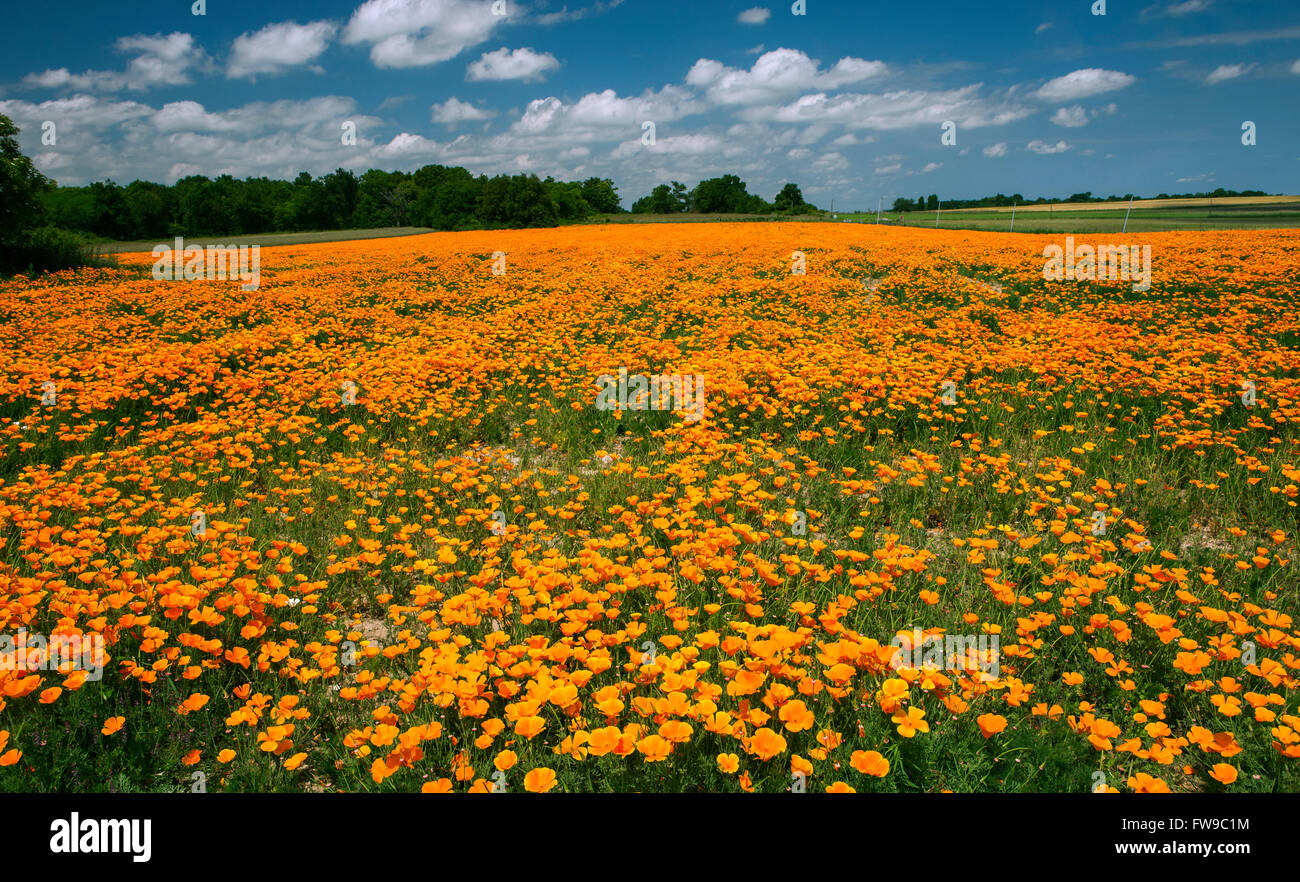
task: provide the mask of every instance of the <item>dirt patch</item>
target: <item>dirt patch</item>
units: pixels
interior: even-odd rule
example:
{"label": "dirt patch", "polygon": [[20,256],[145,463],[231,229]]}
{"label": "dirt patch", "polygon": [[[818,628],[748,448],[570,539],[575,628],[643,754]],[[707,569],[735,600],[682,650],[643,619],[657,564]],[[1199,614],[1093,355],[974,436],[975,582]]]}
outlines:
{"label": "dirt patch", "polygon": [[1188,533],[1183,536],[1179,543],[1179,552],[1184,553],[1191,550],[1210,550],[1220,552],[1226,552],[1231,550],[1231,544],[1218,535],[1219,530],[1211,525],[1193,523]]}
{"label": "dirt patch", "polygon": [[1002,294],[1004,289],[1002,285],[997,283],[989,283],[976,278],[961,275],[959,277],[993,293]]}

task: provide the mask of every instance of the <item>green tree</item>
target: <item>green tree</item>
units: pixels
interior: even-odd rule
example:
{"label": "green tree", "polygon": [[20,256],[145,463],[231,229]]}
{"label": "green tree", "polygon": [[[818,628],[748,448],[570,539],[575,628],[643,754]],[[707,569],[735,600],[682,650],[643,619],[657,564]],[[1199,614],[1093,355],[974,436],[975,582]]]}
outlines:
{"label": "green tree", "polygon": [[693,211],[701,213],[758,213],[768,209],[767,203],[760,198],[748,193],[744,182],[735,175],[725,175],[721,177],[701,181],[691,193],[691,205]]}
{"label": "green tree", "polygon": [[792,182],[786,184],[774,199],[773,204],[774,210],[791,212],[796,211],[806,205],[804,199],[798,186]]}
{"label": "green tree", "polygon": [[622,210],[617,190],[612,180],[591,177],[581,183],[581,196],[593,210],[600,213],[617,213]]}
{"label": "green tree", "polygon": [[16,137],[20,130],[7,116],[0,115],[0,242],[13,240],[19,233],[34,224],[40,216],[41,208],[40,195],[52,188],[53,183],[36,169],[29,158],[22,153]]}

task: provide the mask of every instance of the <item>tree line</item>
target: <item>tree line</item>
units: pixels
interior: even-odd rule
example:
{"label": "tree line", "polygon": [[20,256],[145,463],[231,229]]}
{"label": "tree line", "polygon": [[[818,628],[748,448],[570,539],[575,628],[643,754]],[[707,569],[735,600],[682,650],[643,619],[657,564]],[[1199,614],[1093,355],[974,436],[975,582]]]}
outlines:
{"label": "tree line", "polygon": [[[47,224],[115,240],[140,240],[185,235],[224,235],[409,226],[451,230],[545,227],[624,211],[612,180],[594,177],[576,183],[528,175],[474,176],[464,168],[428,165],[412,173],[369,170],[359,176],[343,168],[315,178],[304,171],[291,182],[262,177],[239,179],[227,174],[213,179],[194,174],[169,185],[137,180],[123,187],[111,181],[43,189],[39,195],[41,215]],[[795,184],[787,184],[772,203],[747,192],[745,183],[733,174],[703,181],[689,191],[681,184],[661,185],[633,205],[632,212],[761,213],[814,211]]]}
{"label": "tree line", "polygon": [[613,181],[594,177],[575,183],[528,175],[474,176],[464,168],[427,165],[412,173],[369,170],[359,176],[344,168],[316,178],[305,172],[290,181],[258,177],[249,178],[189,176],[167,185],[137,180],[123,187],[109,180],[78,187],[57,187],[44,190],[39,199],[44,220],[52,225],[117,240],[138,240],[182,235],[203,236],[410,226],[447,230],[541,227],[621,210]]}
{"label": "tree line", "polygon": [[1034,205],[1056,203],[1114,202],[1123,200],[1152,198],[1158,199],[1250,197],[1270,195],[1263,191],[1255,190],[1234,191],[1218,188],[1212,192],[1173,194],[1162,193],[1154,197],[1141,197],[1128,193],[1123,195],[1095,196],[1089,191],[1073,194],[1063,199],[1040,197],[1030,200],[1017,193],[1009,196],[1000,193],[975,199],[940,199],[938,195],[920,196],[915,200],[902,197],[895,200],[892,207],[892,212],[923,211],[935,211],[941,207],[949,209],[993,207],[1009,207],[1015,205]]}
{"label": "tree line", "polygon": [[663,214],[684,213],[728,213],[751,214],[778,213],[803,214],[817,212],[816,207],[806,202],[797,184],[787,183],[770,204],[755,194],[748,193],[746,184],[736,175],[725,175],[720,177],[703,180],[689,190],[679,181],[658,185],[646,196],[634,202],[631,209],[633,213]]}

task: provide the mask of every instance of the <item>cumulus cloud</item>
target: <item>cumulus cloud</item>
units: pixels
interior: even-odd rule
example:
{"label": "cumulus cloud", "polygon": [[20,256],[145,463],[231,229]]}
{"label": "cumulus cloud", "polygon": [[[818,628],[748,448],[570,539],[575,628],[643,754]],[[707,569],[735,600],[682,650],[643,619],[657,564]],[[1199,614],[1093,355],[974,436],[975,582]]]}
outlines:
{"label": "cumulus cloud", "polygon": [[937,126],[948,119],[956,122],[961,129],[1005,124],[1031,115],[1033,110],[1010,101],[986,99],[979,94],[982,83],[961,88],[943,91],[901,90],[879,94],[845,93],[833,96],[822,93],[804,96],[782,107],[756,109],[749,115],[787,123],[837,123],[849,129],[869,129],[890,130],[926,125]]}
{"label": "cumulus cloud", "polygon": [[742,11],[738,16],[737,21],[744,24],[759,25],[763,24],[769,19],[771,14],[770,10],[764,7],[754,7]]}
{"label": "cumulus cloud", "polygon": [[452,125],[463,122],[483,121],[496,115],[495,111],[480,109],[469,103],[460,101],[454,97],[450,97],[445,103],[432,105],[432,122]]}
{"label": "cumulus cloud", "polygon": [[[0,99],[0,112],[12,118],[24,130],[20,137],[38,144],[42,119],[58,121],[58,155],[37,168],[58,170],[57,179],[62,184],[81,184],[95,179],[171,181],[189,174],[246,176],[259,175],[291,179],[304,169],[318,175],[342,166],[364,170],[374,164],[365,154],[375,143],[367,133],[380,130],[383,121],[360,113],[354,100],[338,96],[253,103],[214,112],[195,101],[173,101],[157,108],[131,101],[119,101],[81,93],[70,98],[35,103]],[[355,123],[357,146],[342,146],[340,135],[344,121]]]}
{"label": "cumulus cloud", "polygon": [[[654,148],[657,155],[663,153],[680,156],[708,156],[719,155],[727,145],[726,139],[714,133],[696,133],[657,139]],[[615,158],[623,158],[633,156],[647,149],[638,139],[621,143],[610,155]]]}
{"label": "cumulus cloud", "polygon": [[850,57],[841,58],[830,70],[820,71],[819,62],[798,50],[780,48],[761,55],[749,70],[731,68],[715,60],[699,59],[685,76],[687,84],[703,90],[712,102],[722,105],[757,105],[787,99],[801,92],[836,88],[883,75],[888,67],[882,62]]}
{"label": "cumulus cloud", "polygon": [[1000,142],[983,148],[983,154],[988,157],[1001,157],[1006,155],[1008,151],[1008,145],[1004,142]]}
{"label": "cumulus cloud", "polygon": [[370,58],[376,66],[386,68],[403,68],[429,65],[448,60],[488,39],[496,26],[510,17],[493,15],[492,4],[481,0],[367,0],[354,11],[341,37],[342,42],[349,45],[366,44],[371,45]]}
{"label": "cumulus cloud", "polygon": [[1296,74],[1300,74],[1300,60],[1295,61],[1290,69],[1292,73]]}
{"label": "cumulus cloud", "polygon": [[812,162],[812,168],[819,173],[826,173],[847,170],[850,166],[849,160],[840,153],[832,151],[821,156]]}
{"label": "cumulus cloud", "polygon": [[44,101],[37,103],[14,99],[0,101],[0,113],[10,117],[22,130],[39,129],[41,123],[47,119],[59,121],[61,133],[69,128],[80,129],[100,129],[116,126],[122,123],[152,116],[155,111],[147,105],[133,101],[117,101],[79,93],[71,97]]}
{"label": "cumulus cloud", "polygon": [[523,115],[511,127],[512,134],[534,138],[556,138],[566,141],[605,140],[622,140],[633,134],[640,139],[643,121],[653,121],[659,126],[703,110],[686,89],[668,86],[657,92],[648,91],[637,97],[621,98],[611,89],[585,95],[575,103],[567,104],[555,97],[534,100],[528,104]]}
{"label": "cumulus cloud", "polygon": [[74,75],[65,67],[27,75],[21,83],[26,88],[90,90],[100,91],[143,90],[158,86],[183,85],[191,82],[190,72],[209,69],[211,61],[188,33],[175,32],[170,34],[136,35],[119,38],[113,46],[117,51],[133,56],[123,72],[93,70]]}
{"label": "cumulus cloud", "polygon": [[1027,145],[1027,149],[1039,155],[1046,155],[1064,152],[1068,150],[1069,146],[1064,140],[1060,140],[1054,145],[1036,139],[1031,141]]}
{"label": "cumulus cloud", "polygon": [[1048,101],[1068,101],[1125,88],[1135,82],[1136,78],[1123,72],[1094,68],[1087,68],[1074,71],[1068,74],[1049,81],[1034,93],[1038,98]]}
{"label": "cumulus cloud", "polygon": [[558,60],[551,53],[538,53],[529,48],[511,50],[503,47],[495,51],[483,54],[479,59],[468,66],[466,78],[471,81],[494,80],[514,80],[535,81],[543,79],[546,72],[560,68]]}
{"label": "cumulus cloud", "polygon": [[1231,64],[1229,65],[1220,65],[1213,70],[1205,79],[1205,84],[1212,85],[1229,80],[1241,77],[1251,69],[1255,65],[1237,64]]}
{"label": "cumulus cloud", "polygon": [[1058,109],[1051,118],[1051,122],[1061,127],[1081,127],[1088,124],[1088,113],[1080,104],[1068,108],[1064,107]]}
{"label": "cumulus cloud", "polygon": [[272,74],[313,61],[323,53],[338,30],[338,26],[325,20],[301,25],[291,21],[267,25],[254,33],[246,33],[236,38],[232,46],[226,72],[228,77],[236,78],[261,74]]}
{"label": "cumulus cloud", "polygon": [[389,142],[374,149],[374,155],[384,159],[399,159],[415,157],[421,157],[426,158],[436,156],[442,148],[438,143],[422,136],[406,133],[400,133]]}

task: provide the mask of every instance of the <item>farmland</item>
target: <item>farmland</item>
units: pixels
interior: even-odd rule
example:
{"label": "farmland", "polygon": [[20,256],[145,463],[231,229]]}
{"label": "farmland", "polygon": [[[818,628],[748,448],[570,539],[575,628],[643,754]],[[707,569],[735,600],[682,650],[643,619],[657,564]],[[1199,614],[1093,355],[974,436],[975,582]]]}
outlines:
{"label": "farmland", "polygon": [[[1152,285],[1044,280],[1042,250],[1061,236],[821,223],[710,223],[453,233],[262,248],[259,290],[231,281],[155,282],[149,253],[120,254],[119,266],[0,281],[0,630],[29,651],[35,635],[102,638],[98,674],[52,664],[40,645],[0,674],[0,790],[142,791],[207,790],[258,791],[1068,791],[1300,790],[1300,590],[1294,568],[1300,487],[1300,231],[1109,233],[1085,241],[1151,245]],[[619,373],[702,377],[703,412],[595,407],[599,382]]]}

